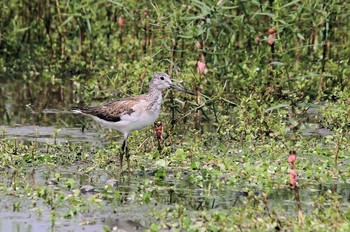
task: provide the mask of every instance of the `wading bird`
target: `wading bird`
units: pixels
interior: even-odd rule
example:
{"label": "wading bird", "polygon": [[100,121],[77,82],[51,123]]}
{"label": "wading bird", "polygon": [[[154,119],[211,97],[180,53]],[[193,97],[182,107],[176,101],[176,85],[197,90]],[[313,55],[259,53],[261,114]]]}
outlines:
{"label": "wading bird", "polygon": [[72,108],[73,112],[91,116],[96,121],[106,127],[114,129],[122,133],[124,137],[124,140],[122,145],[119,159],[120,169],[120,173],[122,173],[123,161],[123,156],[126,156],[129,174],[130,172],[130,158],[127,140],[132,131],[139,130],[153,124],[160,114],[162,99],[162,89],[173,88],[186,93],[193,94],[172,83],[170,78],[166,73],[160,72],[156,72],[150,82],[148,93],[137,96],[130,97],[114,101],[100,106],[84,107],[78,107]]}

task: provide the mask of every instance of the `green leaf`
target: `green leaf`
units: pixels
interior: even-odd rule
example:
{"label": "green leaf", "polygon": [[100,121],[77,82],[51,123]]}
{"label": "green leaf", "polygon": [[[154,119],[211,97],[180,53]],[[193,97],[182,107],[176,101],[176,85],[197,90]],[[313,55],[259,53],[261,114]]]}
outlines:
{"label": "green leaf", "polygon": [[269,108],[265,111],[271,111],[277,109],[284,108],[288,108],[288,110],[291,106],[288,104],[279,104],[277,105]]}
{"label": "green leaf", "polygon": [[192,35],[178,35],[179,38],[190,39],[194,38],[193,37]]}
{"label": "green leaf", "polygon": [[334,75],[324,73],[322,74],[315,73],[312,73],[308,74],[296,77],[295,79],[302,79],[306,78],[319,77],[333,77]]}
{"label": "green leaf", "polygon": [[194,169],[198,169],[200,166],[200,162],[196,161],[197,162],[192,162],[191,164],[191,168]]}
{"label": "green leaf", "polygon": [[297,33],[297,37],[301,39],[301,40],[305,40],[305,38],[301,33]]}
{"label": "green leaf", "polygon": [[119,7],[123,7],[123,4],[117,1],[109,0],[107,1],[113,4],[118,6]]}
{"label": "green leaf", "polygon": [[275,15],[270,13],[258,12],[259,13],[255,13],[252,18],[254,18],[256,16],[267,16],[271,18],[271,19],[275,19]]}
{"label": "green leaf", "polygon": [[168,161],[167,163],[164,159],[159,159],[155,164],[156,166],[165,167],[168,165]]}
{"label": "green leaf", "polygon": [[297,0],[290,2],[281,7],[281,9],[288,7],[292,5],[294,5],[299,2],[300,2],[300,0]]}

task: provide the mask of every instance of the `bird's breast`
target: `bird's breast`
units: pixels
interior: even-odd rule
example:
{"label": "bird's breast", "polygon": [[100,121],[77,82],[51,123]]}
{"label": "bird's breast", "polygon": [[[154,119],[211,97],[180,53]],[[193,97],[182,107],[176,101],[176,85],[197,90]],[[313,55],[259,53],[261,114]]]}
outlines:
{"label": "bird's breast", "polygon": [[133,108],[133,112],[130,114],[125,114],[121,117],[121,121],[120,124],[127,124],[130,131],[141,129],[148,126],[153,124],[158,117],[160,113],[161,107],[161,98],[159,102],[158,100],[160,99],[154,99],[154,101],[140,101],[139,104],[135,105]]}

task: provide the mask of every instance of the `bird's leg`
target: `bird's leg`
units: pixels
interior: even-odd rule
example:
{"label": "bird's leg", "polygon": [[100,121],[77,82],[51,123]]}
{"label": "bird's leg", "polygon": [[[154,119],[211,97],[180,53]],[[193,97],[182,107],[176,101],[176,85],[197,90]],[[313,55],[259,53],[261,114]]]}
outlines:
{"label": "bird's leg", "polygon": [[128,174],[130,174],[130,159],[129,150],[127,142],[128,136],[129,138],[129,133],[124,133],[124,138],[123,147],[122,145],[123,154],[125,154],[127,161],[128,170]]}
{"label": "bird's leg", "polygon": [[129,149],[127,145],[125,149],[125,150],[127,162],[128,173],[130,176],[130,158]]}
{"label": "bird's leg", "polygon": [[121,148],[119,160],[120,168],[120,175],[122,174],[123,166],[123,158],[125,151],[125,147],[127,146],[126,144],[126,140],[124,140]]}

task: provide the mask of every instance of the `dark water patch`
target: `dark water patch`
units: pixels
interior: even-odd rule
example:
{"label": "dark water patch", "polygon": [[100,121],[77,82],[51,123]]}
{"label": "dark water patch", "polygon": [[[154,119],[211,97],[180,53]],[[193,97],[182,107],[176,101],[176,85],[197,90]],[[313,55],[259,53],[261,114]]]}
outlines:
{"label": "dark water patch", "polygon": [[144,231],[146,228],[139,223],[139,222],[131,220],[125,220],[109,218],[106,218],[104,221],[106,225],[107,226],[113,231],[128,231],[132,232],[137,231]]}
{"label": "dark water patch", "polygon": [[334,133],[331,130],[324,128],[319,127],[319,125],[310,124],[308,125],[304,125],[303,129],[302,127],[301,130],[301,134],[304,136],[319,136],[323,137],[332,135]]}
{"label": "dark water patch", "polygon": [[30,80],[14,79],[8,78],[10,79],[2,79],[0,87],[0,125],[14,125],[18,124],[23,125],[59,125],[61,120],[65,117],[63,114],[48,114],[46,109],[51,109],[64,110],[67,106],[71,105],[74,100],[73,81],[46,82],[39,79],[37,80]]}

